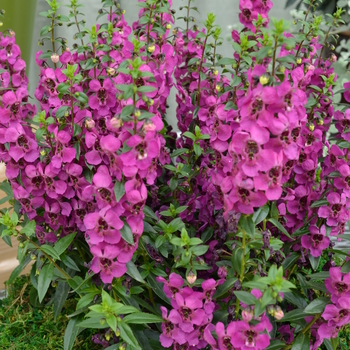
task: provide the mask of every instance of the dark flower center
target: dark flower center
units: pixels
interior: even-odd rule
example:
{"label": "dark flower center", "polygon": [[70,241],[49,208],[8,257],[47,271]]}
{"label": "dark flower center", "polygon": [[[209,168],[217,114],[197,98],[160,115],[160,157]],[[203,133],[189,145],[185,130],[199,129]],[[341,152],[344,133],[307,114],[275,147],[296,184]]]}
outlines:
{"label": "dark flower center", "polygon": [[306,145],[309,146],[315,141],[315,138],[313,134],[308,134],[306,138]]}
{"label": "dark flower center", "polygon": [[43,178],[41,176],[37,176],[31,179],[33,180],[31,181],[33,185],[37,188],[41,187],[41,186],[43,183]]}
{"label": "dark flower center", "polygon": [[291,107],[291,103],[292,95],[290,92],[286,95],[285,96],[284,100],[287,105]]}
{"label": "dark flower center", "polygon": [[105,188],[101,188],[97,190],[99,191],[98,192],[103,200],[105,200],[109,202],[111,199],[111,192]]}
{"label": "dark flower center", "polygon": [[342,282],[336,282],[334,285],[335,289],[339,292],[337,293],[342,293],[348,291],[348,285],[346,283]]}
{"label": "dark flower center", "polygon": [[174,325],[170,322],[166,322],[165,324],[166,332],[167,334],[171,334],[171,332],[174,328]]}
{"label": "dark flower center", "polygon": [[280,173],[280,167],[279,166],[272,168],[269,172],[269,177],[272,178],[273,182],[276,182],[278,177],[279,177]]}
{"label": "dark flower center", "polygon": [[112,265],[112,261],[106,258],[101,258],[100,260],[100,264],[105,268],[103,269],[107,269]]}
{"label": "dark flower center", "polygon": [[14,102],[16,103],[12,104],[11,109],[10,107],[11,112],[15,115],[17,115],[17,114],[19,110],[20,104],[19,102]]}
{"label": "dark flower center", "polygon": [[242,200],[245,201],[246,201],[247,197],[251,196],[250,195],[250,193],[247,189],[241,188],[239,188],[238,192],[241,197]]}
{"label": "dark flower center", "polygon": [[48,216],[53,224],[54,223],[57,221],[58,215],[54,213],[50,212],[49,211]]}
{"label": "dark flower center", "polygon": [[47,88],[52,92],[50,93],[54,93],[55,91],[56,84],[55,83],[52,79],[48,78],[47,80],[46,78],[46,84]]}
{"label": "dark flower center", "polygon": [[323,241],[324,236],[320,234],[315,234],[313,235],[312,236],[312,241],[314,242],[314,246],[317,247],[318,247],[321,242]]}
{"label": "dark flower center", "polygon": [[255,341],[256,336],[257,338],[257,333],[253,330],[248,330],[244,333],[246,337],[246,341],[245,345],[248,346],[255,346],[256,342]]}
{"label": "dark flower center", "polygon": [[251,16],[251,11],[248,9],[244,9],[242,12],[244,16],[245,16],[247,20],[249,20]]}
{"label": "dark flower center", "polygon": [[102,134],[105,134],[107,130],[106,122],[104,118],[102,118],[98,121],[97,125],[99,129]]}
{"label": "dark flower center", "polygon": [[31,209],[31,202],[30,200],[26,198],[22,198],[20,201],[23,207],[24,206],[27,210]]}
{"label": "dark flower center", "polygon": [[76,215],[80,218],[80,220],[84,221],[83,220],[86,214],[86,210],[84,209],[77,209],[76,211]]}
{"label": "dark flower center", "polygon": [[225,346],[227,350],[232,350],[233,348],[231,342],[231,337],[228,336],[224,336],[223,340],[222,342],[224,346]]}
{"label": "dark flower center", "polygon": [[342,207],[342,205],[338,203],[338,204],[331,205],[333,206],[331,207],[333,212],[334,217],[335,216],[341,211]]}
{"label": "dark flower center", "polygon": [[18,141],[18,146],[23,148],[25,149],[29,149],[28,141],[26,137],[27,136],[22,135],[21,136],[20,135],[18,139],[17,143]]}
{"label": "dark flower center", "polygon": [[344,309],[340,310],[339,315],[339,316],[341,319],[346,317],[350,314],[349,313],[347,310]]}
{"label": "dark flower center", "polygon": [[188,320],[192,314],[192,310],[189,308],[185,306],[184,306],[179,309],[180,316],[181,315],[183,320]]}
{"label": "dark flower center", "polygon": [[252,105],[253,113],[255,113],[261,111],[263,108],[263,102],[261,98],[257,97],[253,103]]}
{"label": "dark flower center", "polygon": [[294,128],[291,133],[291,135],[293,139],[294,142],[299,138],[300,134],[300,128]]}
{"label": "dark flower center", "polygon": [[104,231],[108,230],[109,227],[107,223],[104,219],[100,218],[98,222],[99,230],[100,231]]}
{"label": "dark flower center", "polygon": [[101,103],[104,104],[106,100],[107,96],[106,91],[104,88],[103,88],[99,89],[99,90],[97,94],[97,96]]}
{"label": "dark flower center", "polygon": [[301,153],[299,157],[299,163],[303,163],[306,159],[307,157],[305,153]]}
{"label": "dark flower center", "polygon": [[281,139],[282,140],[286,142],[290,141],[289,140],[289,132],[290,131],[287,130],[283,131],[280,137]]}
{"label": "dark flower center", "polygon": [[251,140],[247,142],[246,146],[245,151],[248,155],[249,159],[251,160],[255,157],[253,156],[259,152],[259,148],[258,144],[254,141]]}

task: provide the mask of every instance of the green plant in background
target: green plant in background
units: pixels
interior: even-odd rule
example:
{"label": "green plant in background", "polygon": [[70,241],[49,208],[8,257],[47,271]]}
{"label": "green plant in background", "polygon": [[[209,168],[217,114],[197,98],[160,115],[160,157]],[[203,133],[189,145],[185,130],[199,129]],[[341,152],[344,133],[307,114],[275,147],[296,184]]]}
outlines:
{"label": "green plant in background", "polygon": [[13,30],[16,34],[16,43],[20,46],[22,53],[22,57],[27,63],[27,67],[30,60],[32,48],[32,42],[34,23],[37,0],[6,0],[1,2],[1,8],[5,11],[5,15],[3,19],[0,20],[3,22],[3,28]]}
{"label": "green plant in background", "polygon": [[[21,276],[13,281],[13,283],[7,285],[7,294],[6,298],[0,301],[0,349],[7,350],[64,350],[64,333],[69,320],[66,315],[75,311],[76,302],[74,298],[68,299],[65,303],[62,312],[55,321],[52,307],[45,306],[32,299],[33,298],[32,287],[29,276]],[[91,337],[94,332],[87,330],[79,334],[75,344],[74,349],[85,350],[96,350],[101,348],[92,342]],[[38,306],[32,306],[33,303]]]}

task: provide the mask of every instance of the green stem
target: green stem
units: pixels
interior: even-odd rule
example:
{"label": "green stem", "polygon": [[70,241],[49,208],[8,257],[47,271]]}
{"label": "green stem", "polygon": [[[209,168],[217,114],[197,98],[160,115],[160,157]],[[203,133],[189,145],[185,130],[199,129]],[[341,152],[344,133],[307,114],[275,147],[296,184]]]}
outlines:
{"label": "green stem", "polygon": [[[52,24],[51,37],[52,45],[53,53],[56,53],[55,46],[54,28],[55,13],[53,13],[52,18]],[[57,66],[57,65],[54,61],[54,67],[56,70]]]}
{"label": "green stem", "polygon": [[44,255],[56,268],[58,270],[67,278],[65,279],[71,279],[71,276],[68,274],[56,264],[54,260],[47,254],[42,250],[41,251],[41,247],[38,245],[28,237],[24,235],[20,234],[19,234],[21,237],[28,241],[32,244],[39,250],[44,254]]}
{"label": "green stem", "polygon": [[327,32],[326,36],[325,37],[324,43],[321,50],[319,57],[318,68],[320,67],[321,62],[324,50],[325,47],[329,36],[332,29],[335,23],[335,22],[334,18],[332,24]]}
{"label": "green stem", "polygon": [[275,72],[276,60],[276,56],[278,41],[278,35],[275,39],[275,43],[273,57],[272,75],[273,79],[275,76]]}
{"label": "green stem", "polygon": [[244,278],[245,264],[245,257],[246,239],[246,233],[243,229],[242,231],[243,236],[242,239],[242,247],[243,251],[242,262],[240,278],[241,285],[242,283]]}
{"label": "green stem", "polygon": [[198,108],[200,104],[201,91],[200,87],[201,81],[201,73],[204,60],[205,49],[206,45],[209,35],[209,28],[206,36],[203,47],[202,55],[199,68],[198,88],[198,97],[197,104]]}
{"label": "green stem", "polygon": [[187,14],[187,21],[186,19],[187,24],[186,31],[186,36],[188,42],[189,25],[189,20],[190,8],[190,4],[191,0],[188,1]]}
{"label": "green stem", "polygon": [[[77,17],[76,7],[74,5],[73,10],[73,12],[75,20],[75,21],[79,34],[81,33],[80,27],[78,22]],[[81,37],[81,43],[83,47],[84,45],[84,43],[82,38]],[[85,50],[84,52],[84,56],[85,60],[87,59]]]}

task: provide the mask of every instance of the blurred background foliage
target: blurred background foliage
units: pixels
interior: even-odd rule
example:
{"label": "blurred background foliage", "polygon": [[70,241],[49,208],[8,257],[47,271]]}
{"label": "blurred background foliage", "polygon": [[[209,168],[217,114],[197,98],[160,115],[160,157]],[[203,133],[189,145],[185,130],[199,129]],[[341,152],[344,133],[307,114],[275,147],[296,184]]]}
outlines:
{"label": "blurred background foliage", "polygon": [[[3,20],[3,25],[1,29],[5,30],[9,29],[13,30],[16,34],[16,43],[20,46],[24,60],[29,63],[31,52],[32,40],[34,24],[36,16],[36,6],[37,0],[2,0],[0,3],[0,8],[5,10],[5,15]],[[28,70],[28,63],[27,68]]]}

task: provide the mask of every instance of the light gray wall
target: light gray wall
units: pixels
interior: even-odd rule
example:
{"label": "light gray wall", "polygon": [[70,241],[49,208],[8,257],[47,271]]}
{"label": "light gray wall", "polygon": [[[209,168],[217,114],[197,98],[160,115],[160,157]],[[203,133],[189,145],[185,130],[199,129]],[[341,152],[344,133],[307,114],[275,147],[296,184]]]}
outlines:
{"label": "light gray wall", "polygon": [[[229,34],[228,26],[239,24],[238,16],[239,10],[239,0],[197,0],[192,2],[192,6],[197,6],[200,14],[192,10],[191,15],[196,18],[196,24],[201,27],[206,18],[208,12],[212,12],[216,14],[216,23],[220,25],[223,29],[224,45],[217,51],[225,57],[232,57],[233,52],[231,45],[226,39]],[[101,8],[99,0],[79,0],[85,6],[79,10],[85,14],[86,24],[86,28],[91,28],[94,23],[97,16],[97,11]],[[138,0],[120,0],[121,7],[126,10],[125,17],[130,25],[137,20],[139,8],[137,5]],[[270,17],[290,19],[290,7],[287,11],[284,7],[287,0],[274,0],[274,6],[270,13]],[[33,48],[32,57],[34,57],[35,52],[39,50],[37,41],[39,37],[40,30],[43,26],[48,24],[48,19],[37,15],[35,23],[32,48]],[[34,92],[38,78],[39,71],[33,59],[30,63],[29,78],[30,82],[36,82],[31,84],[30,89],[31,96],[34,96]],[[176,126],[175,109],[175,92],[173,88],[169,101],[170,108],[168,109],[169,115],[168,121],[175,127]],[[77,31],[75,26],[68,28],[64,25],[58,29],[56,34],[70,39]],[[176,18],[185,14],[185,10],[179,11],[179,7],[187,5],[187,0],[173,0],[173,4],[172,8],[176,10]],[[37,0],[37,13],[48,10],[48,6],[45,0]],[[61,6],[61,12],[68,15],[68,8]],[[176,21],[176,26],[184,26],[183,20]],[[68,0],[66,0],[62,3],[68,3]]]}

